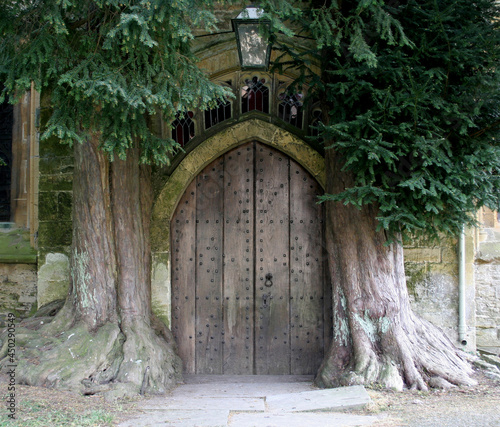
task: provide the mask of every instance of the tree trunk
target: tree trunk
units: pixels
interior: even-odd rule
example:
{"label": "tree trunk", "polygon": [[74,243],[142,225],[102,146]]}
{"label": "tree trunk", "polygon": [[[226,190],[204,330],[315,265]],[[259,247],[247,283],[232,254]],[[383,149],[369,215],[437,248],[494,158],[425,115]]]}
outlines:
{"label": "tree trunk", "polygon": [[150,167],[139,164],[139,148],[129,148],[127,159],[111,161],[99,148],[99,134],[84,144],[74,144],[75,161],[73,197],[73,234],[70,289],[64,307],[51,323],[36,331],[20,328],[17,335],[21,353],[18,379],[20,383],[79,390],[88,395],[103,391],[115,396],[148,392],[161,394],[176,384],[181,374],[181,364],[173,349],[174,344],[169,330],[151,315],[151,254],[149,238],[152,201],[151,174]]}
{"label": "tree trunk", "polygon": [[[404,269],[403,249],[401,243],[396,241],[389,243],[384,230],[376,232],[377,220],[377,206],[367,205],[360,209],[340,203],[328,202],[326,208],[326,234],[330,272],[333,290],[334,330],[332,344],[319,371],[316,381],[319,385],[328,387],[373,383],[400,390],[404,387],[426,389],[428,384],[448,384],[442,380],[455,384],[474,384],[470,376],[472,370],[461,354],[438,328],[415,315],[410,308]],[[337,194],[354,185],[352,174],[342,171],[343,161],[331,148],[326,155],[328,181],[326,193]]]}
{"label": "tree trunk", "polygon": [[146,165],[141,165],[139,149],[134,147],[129,149],[126,160],[117,160],[113,163],[111,179],[113,189],[112,200],[118,270],[118,300],[122,334],[127,338],[123,346],[124,357],[116,377],[117,382],[140,385],[139,390],[142,394],[145,390],[160,392],[164,392],[178,380],[181,372],[181,364],[173,350],[173,337],[162,323],[153,318],[151,310],[151,268],[150,223],[152,208],[151,168]]}
{"label": "tree trunk", "polygon": [[113,230],[113,215],[110,197],[111,191],[109,178],[110,163],[106,155],[98,148],[99,140],[97,135],[86,144],[76,144],[74,148],[73,205],[72,211],[73,227],[71,263],[71,275],[69,295],[65,304],[74,306],[75,320],[85,323],[91,330],[95,330],[108,322],[117,322],[117,305],[116,272],[117,265]]}

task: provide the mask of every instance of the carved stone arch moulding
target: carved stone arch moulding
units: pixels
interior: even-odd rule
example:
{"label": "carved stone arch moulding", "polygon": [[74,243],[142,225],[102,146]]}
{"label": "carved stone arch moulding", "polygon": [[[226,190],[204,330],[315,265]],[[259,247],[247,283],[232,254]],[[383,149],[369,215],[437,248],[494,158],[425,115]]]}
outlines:
{"label": "carved stone arch moulding", "polygon": [[235,125],[220,132],[212,137],[208,138],[187,155],[173,172],[164,186],[155,202],[153,210],[151,229],[152,252],[168,252],[170,244],[170,222],[175,209],[179,201],[187,187],[203,168],[229,150],[252,140],[257,140],[281,151],[289,156],[303,166],[317,181],[324,189],[326,180],[324,158],[316,151],[298,137],[272,124],[256,119],[252,119]]}
{"label": "carved stone arch moulding", "polygon": [[209,164],[233,148],[253,140],[266,144],[281,151],[296,161],[313,176],[324,190],[326,179],[324,158],[316,151],[295,135],[272,124],[256,119],[252,119],[237,124],[218,133],[202,142],[185,157],[172,173],[155,202],[153,209],[151,228],[152,260],[152,282],[151,286],[152,306],[153,313],[169,327],[171,327],[171,268],[170,245],[170,225],[172,217],[179,201],[192,180]]}

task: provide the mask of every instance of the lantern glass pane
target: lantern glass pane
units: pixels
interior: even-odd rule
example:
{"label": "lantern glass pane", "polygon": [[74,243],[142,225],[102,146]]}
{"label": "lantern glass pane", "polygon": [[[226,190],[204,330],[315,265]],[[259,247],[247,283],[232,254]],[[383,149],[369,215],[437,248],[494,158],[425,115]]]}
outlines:
{"label": "lantern glass pane", "polygon": [[246,8],[237,16],[236,20],[237,19],[257,19],[261,18],[264,12],[262,9],[256,7],[250,6]]}
{"label": "lantern glass pane", "polygon": [[266,67],[267,43],[259,33],[259,24],[238,24],[238,31],[241,51],[242,67]]}

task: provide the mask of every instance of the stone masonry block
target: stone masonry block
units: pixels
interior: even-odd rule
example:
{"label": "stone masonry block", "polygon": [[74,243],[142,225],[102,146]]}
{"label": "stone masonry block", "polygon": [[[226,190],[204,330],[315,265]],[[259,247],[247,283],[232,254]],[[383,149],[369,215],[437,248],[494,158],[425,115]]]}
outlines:
{"label": "stone masonry block", "polygon": [[39,192],[39,221],[46,221],[53,220],[57,219],[57,208],[58,202],[57,197],[57,193],[51,192]]}
{"label": "stone masonry block", "polygon": [[59,253],[48,253],[45,258],[45,263],[41,265],[38,274],[38,306],[41,307],[53,301],[65,298],[68,290],[70,273],[69,259],[65,254]]}
{"label": "stone masonry block", "polygon": [[441,263],[441,248],[404,248],[404,254],[405,262],[409,262],[422,263],[426,262],[437,263]]}
{"label": "stone masonry block", "polygon": [[43,222],[41,221],[39,225],[39,245],[42,247],[67,246],[71,245],[72,233],[72,225],[71,221],[51,221]]}
{"label": "stone masonry block", "polygon": [[72,191],[72,174],[58,174],[54,175],[41,175],[39,182],[39,188],[40,192],[57,191]]}

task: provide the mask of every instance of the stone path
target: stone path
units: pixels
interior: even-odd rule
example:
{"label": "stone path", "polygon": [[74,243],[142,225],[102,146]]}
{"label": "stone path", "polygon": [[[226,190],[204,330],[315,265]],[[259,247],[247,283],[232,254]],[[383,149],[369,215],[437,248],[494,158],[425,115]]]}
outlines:
{"label": "stone path", "polygon": [[370,399],[363,386],[355,386],[328,390],[316,389],[312,384],[312,377],[306,376],[187,376],[184,384],[179,386],[167,396],[148,399],[141,403],[142,415],[121,423],[118,427],[144,427],[148,426],[217,427],[221,426],[256,427],[278,426],[295,427],[358,426],[372,425],[381,419],[375,416],[363,416],[341,412],[351,409],[359,409],[369,403]]}

